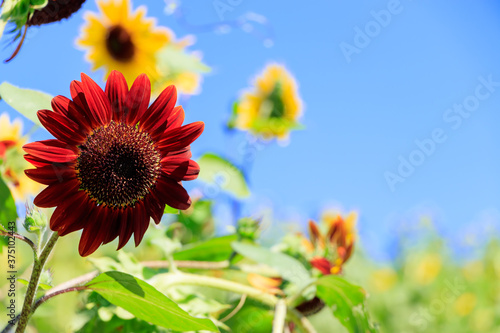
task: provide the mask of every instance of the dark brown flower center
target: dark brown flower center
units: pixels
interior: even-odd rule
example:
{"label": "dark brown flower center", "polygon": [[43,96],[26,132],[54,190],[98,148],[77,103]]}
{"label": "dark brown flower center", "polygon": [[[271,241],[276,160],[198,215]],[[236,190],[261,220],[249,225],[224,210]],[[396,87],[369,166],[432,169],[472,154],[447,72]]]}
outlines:
{"label": "dark brown flower center", "polygon": [[133,206],[138,201],[142,200],[148,193],[149,189],[153,187],[159,174],[161,156],[148,133],[140,131],[133,125],[112,122],[109,124],[99,128],[89,135],[84,143],[79,147],[81,151],[78,158],[76,168],[81,189],[86,191],[96,202],[114,208]]}
{"label": "dark brown flower center", "polygon": [[127,30],[120,26],[116,25],[108,29],[108,33],[106,39],[106,46],[108,51],[115,60],[125,62],[131,60],[133,57],[135,52],[135,48],[130,34]]}
{"label": "dark brown flower center", "polygon": [[79,10],[85,0],[49,0],[46,6],[39,10],[35,10],[33,14],[27,22],[27,26],[38,26],[44,24],[62,20],[62,19],[70,17],[73,13]]}

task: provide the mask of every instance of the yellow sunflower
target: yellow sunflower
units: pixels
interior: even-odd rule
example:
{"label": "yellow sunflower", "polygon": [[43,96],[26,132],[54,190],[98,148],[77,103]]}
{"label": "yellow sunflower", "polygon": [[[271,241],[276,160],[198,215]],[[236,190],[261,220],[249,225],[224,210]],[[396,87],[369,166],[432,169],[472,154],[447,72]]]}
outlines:
{"label": "yellow sunflower", "polygon": [[303,109],[302,102],[298,94],[297,82],[284,66],[274,63],[267,66],[261,74],[255,79],[253,89],[246,91],[235,105],[232,118],[229,122],[229,127],[233,127],[250,132],[265,139],[270,139],[274,138],[283,139],[287,138],[290,130],[300,128],[298,119],[302,114]]}
{"label": "yellow sunflower", "polygon": [[76,44],[86,50],[86,59],[93,64],[93,71],[103,67],[106,72],[106,79],[112,70],[119,70],[125,77],[130,87],[136,77],[143,73],[147,74],[152,81],[158,80],[160,75],[157,64],[157,53],[171,41],[173,37],[168,29],[161,27],[157,27],[154,19],[146,17],[146,8],[142,6],[132,13],[130,0],[97,0],[101,16],[91,12],[85,14],[86,23],[82,29],[80,37]]}
{"label": "yellow sunflower", "polygon": [[189,53],[186,49],[194,43],[194,39],[190,36],[177,40],[173,31],[165,27],[157,27],[154,19],[146,18],[146,8],[142,6],[131,12],[131,0],[98,0],[97,4],[101,15],[90,12],[86,13],[85,18],[87,22],[83,27],[79,38],[76,42],[78,46],[86,50],[86,58],[92,65],[93,70],[104,68],[107,78],[112,70],[119,70],[125,77],[130,86],[136,77],[143,73],[147,74],[150,79],[152,87],[152,93],[156,96],[168,86],[172,84],[176,86],[178,93],[195,94],[200,91],[201,74],[210,71],[208,67],[201,62],[201,56],[196,53]]}
{"label": "yellow sunflower", "polygon": [[4,113],[0,115],[0,159],[2,162],[0,168],[0,175],[6,183],[16,201],[24,201],[31,195],[37,194],[41,189],[41,185],[31,180],[25,175],[24,170],[30,166],[23,157],[24,153],[22,146],[26,143],[26,138],[21,136],[22,130],[22,124],[21,120],[17,119],[11,122],[8,114]]}

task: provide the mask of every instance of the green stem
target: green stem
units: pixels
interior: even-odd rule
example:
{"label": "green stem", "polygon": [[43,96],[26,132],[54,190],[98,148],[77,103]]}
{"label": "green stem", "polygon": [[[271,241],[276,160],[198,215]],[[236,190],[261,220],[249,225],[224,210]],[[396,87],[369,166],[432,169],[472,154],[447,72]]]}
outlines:
{"label": "green stem", "polygon": [[293,308],[288,308],[288,311],[287,316],[296,324],[298,328],[300,328],[302,332],[311,333],[317,333],[317,332],[314,327],[308,319],[295,309]]}
{"label": "green stem", "polygon": [[184,273],[166,274],[169,276],[165,280],[165,286],[170,287],[176,285],[193,285],[216,288],[216,289],[228,291],[247,296],[271,307],[275,307],[278,301],[278,299],[274,296],[252,287],[228,280],[207,276]]}
{"label": "green stem", "polygon": [[280,299],[276,305],[275,310],[275,314],[273,322],[273,333],[283,333],[284,331],[285,324],[287,311],[287,305],[285,301],[286,300]]}
{"label": "green stem", "polygon": [[[164,276],[164,285],[166,288],[177,285],[194,285],[206,287],[210,287],[240,294],[245,295],[251,298],[271,307],[276,307],[278,303],[281,303],[279,307],[281,312],[283,312],[283,305],[286,309],[286,302],[274,296],[249,286],[223,279],[207,276],[184,273],[180,272],[181,273],[169,273]],[[312,333],[316,333],[314,328],[307,318],[294,309],[292,307],[284,310],[286,316],[292,320],[302,332]]]}
{"label": "green stem", "polygon": [[33,304],[33,300],[37,290],[40,276],[43,270],[43,268],[59,236],[57,232],[53,232],[46,244],[38,259],[35,260],[28,287],[25,298],[18,325],[15,333],[24,333],[26,327],[31,314]]}
{"label": "green stem", "polygon": [[35,261],[37,257],[37,252],[36,245],[28,238],[17,233],[13,232],[5,232],[0,230],[0,236],[2,236],[13,237],[25,242],[30,246],[33,252],[34,258]]}
{"label": "green stem", "polygon": [[287,306],[295,306],[299,304],[295,304],[302,296],[304,292],[316,283],[316,280],[313,280],[306,285],[296,293],[289,298],[287,300]]}

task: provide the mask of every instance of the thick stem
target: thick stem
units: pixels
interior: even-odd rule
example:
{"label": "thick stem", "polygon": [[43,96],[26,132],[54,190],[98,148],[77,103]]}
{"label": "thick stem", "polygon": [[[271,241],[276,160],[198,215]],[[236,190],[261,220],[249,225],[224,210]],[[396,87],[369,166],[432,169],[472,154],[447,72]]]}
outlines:
{"label": "thick stem", "polygon": [[22,333],[24,332],[31,314],[33,304],[33,300],[37,290],[40,276],[43,270],[43,268],[59,236],[57,232],[53,232],[46,244],[38,259],[35,260],[24,302],[19,321],[16,331],[16,333]]}

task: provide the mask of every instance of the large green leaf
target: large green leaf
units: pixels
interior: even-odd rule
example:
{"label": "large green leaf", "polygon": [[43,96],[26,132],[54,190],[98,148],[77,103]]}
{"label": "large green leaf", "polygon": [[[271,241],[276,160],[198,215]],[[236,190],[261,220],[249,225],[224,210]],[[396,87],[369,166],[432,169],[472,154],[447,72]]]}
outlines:
{"label": "large green leaf", "polygon": [[241,170],[225,159],[213,153],[206,153],[197,160],[200,167],[199,179],[204,181],[230,193],[237,198],[242,199],[248,197],[250,193],[246,180]]}
{"label": "large green leaf", "polygon": [[3,100],[14,109],[38,125],[41,125],[36,114],[38,110],[47,109],[51,110],[51,103],[52,97],[48,94],[39,91],[21,88],[15,86],[7,82],[3,82],[0,86],[0,98]]}
{"label": "large green leaf", "polygon": [[240,254],[259,263],[265,264],[271,267],[280,273],[281,277],[293,283],[300,288],[305,286],[312,281],[310,274],[304,266],[296,259],[290,256],[280,252],[273,252],[268,249],[254,245],[240,242],[233,242],[232,246],[235,251]]}
{"label": "large green leaf", "polygon": [[183,310],[174,302],[147,283],[128,274],[115,271],[111,271],[99,275],[85,285],[89,289],[98,293],[108,301],[113,304],[121,307],[139,318],[156,325],[183,332],[189,331],[204,330],[214,332],[218,332],[217,328],[210,319],[193,317]]}
{"label": "large green leaf", "polygon": [[229,259],[232,252],[231,243],[237,240],[237,235],[229,235],[225,236],[219,237],[198,243],[190,244],[174,254],[174,260],[186,260],[209,261],[221,261]]}
{"label": "large green leaf", "polygon": [[367,313],[364,307],[364,302],[366,297],[366,293],[361,287],[353,285],[340,277],[332,275],[320,277],[317,282],[317,296],[325,302],[328,306],[333,307],[333,313],[342,324],[352,333],[358,333],[377,332],[375,328],[370,324]]}
{"label": "large green leaf", "polygon": [[[11,231],[11,228],[9,226],[9,222],[15,222],[17,218],[17,212],[15,202],[9,189],[2,178],[0,176],[0,223],[6,231]],[[5,247],[8,243],[7,237],[0,237],[0,254],[2,251],[4,245]]]}

